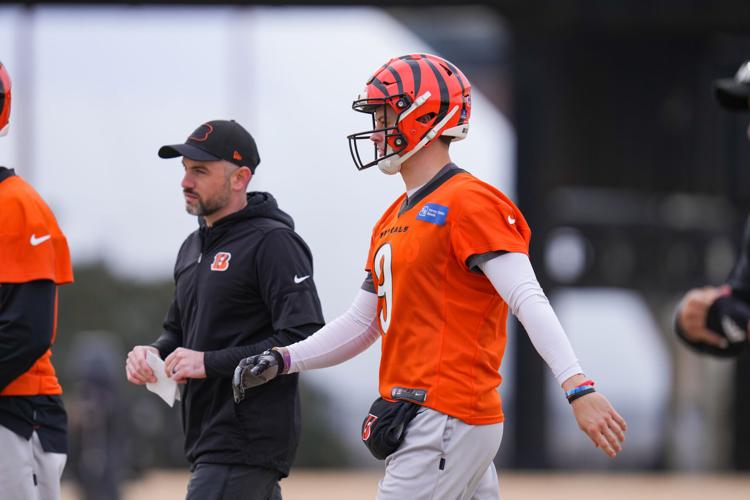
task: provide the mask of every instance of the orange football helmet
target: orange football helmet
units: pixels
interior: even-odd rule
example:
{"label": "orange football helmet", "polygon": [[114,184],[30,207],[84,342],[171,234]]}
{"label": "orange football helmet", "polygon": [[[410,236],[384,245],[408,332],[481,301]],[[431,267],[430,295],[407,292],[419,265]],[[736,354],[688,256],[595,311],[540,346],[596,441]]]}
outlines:
{"label": "orange football helmet", "polygon": [[[351,156],[358,170],[365,169],[377,164],[381,171],[391,175],[399,172],[402,163],[414,154],[441,136],[450,137],[457,141],[467,136],[471,111],[470,83],[461,71],[450,62],[438,56],[427,54],[411,54],[391,59],[378,69],[367,82],[364,92],[356,98],[352,106],[354,110],[373,115],[373,129],[348,135]],[[361,158],[358,145],[361,140],[370,140],[372,135],[380,132],[384,133],[385,147],[381,153],[375,145],[375,159],[367,164]],[[376,127],[375,112],[381,106],[385,112],[386,106],[393,110],[396,120],[394,126]]]}

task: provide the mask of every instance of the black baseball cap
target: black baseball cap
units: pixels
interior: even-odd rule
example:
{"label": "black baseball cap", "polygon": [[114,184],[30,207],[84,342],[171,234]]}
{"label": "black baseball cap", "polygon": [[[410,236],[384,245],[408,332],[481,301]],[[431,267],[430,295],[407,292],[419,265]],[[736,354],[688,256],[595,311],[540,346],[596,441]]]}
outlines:
{"label": "black baseball cap", "polygon": [[168,145],[162,146],[157,153],[160,158],[173,158],[181,156],[200,161],[208,161],[225,160],[239,166],[247,166],[253,173],[260,162],[260,159],[255,141],[249,132],[234,120],[214,120],[202,124],[189,136],[184,144]]}
{"label": "black baseball cap", "polygon": [[738,70],[734,78],[730,79],[719,79],[714,82],[714,92],[717,99],[722,106],[727,109],[741,111],[750,111],[750,61],[746,61]]}

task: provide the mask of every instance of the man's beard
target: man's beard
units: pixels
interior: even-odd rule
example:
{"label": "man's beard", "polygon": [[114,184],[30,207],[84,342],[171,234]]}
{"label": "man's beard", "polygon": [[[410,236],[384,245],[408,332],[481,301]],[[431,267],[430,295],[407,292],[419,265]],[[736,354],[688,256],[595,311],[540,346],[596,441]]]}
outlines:
{"label": "man's beard", "polygon": [[189,214],[197,216],[209,216],[226,207],[230,198],[230,192],[229,185],[228,182],[224,189],[213,197],[203,200],[198,194],[191,190],[185,190],[184,192],[196,195],[195,204],[186,204],[186,210]]}

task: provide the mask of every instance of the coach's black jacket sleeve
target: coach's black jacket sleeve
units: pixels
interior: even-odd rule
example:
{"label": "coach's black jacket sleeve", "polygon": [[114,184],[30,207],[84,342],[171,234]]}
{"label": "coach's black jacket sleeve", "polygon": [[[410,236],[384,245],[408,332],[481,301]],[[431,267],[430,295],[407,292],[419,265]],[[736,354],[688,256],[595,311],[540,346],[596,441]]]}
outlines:
{"label": "coach's black jacket sleeve", "polygon": [[286,346],[305,339],[321,328],[321,324],[314,323],[283,330],[272,336],[257,343],[245,346],[241,346],[215,351],[206,352],[204,356],[204,363],[207,377],[218,377],[231,378],[240,361],[244,358],[258,354],[277,346]]}
{"label": "coach's black jacket sleeve", "polygon": [[0,288],[0,391],[29,369],[50,347],[54,328],[54,316],[56,285],[47,279],[25,283],[15,284],[3,284]]}
{"label": "coach's black jacket sleeve", "polygon": [[269,310],[275,334],[254,344],[206,352],[204,356],[205,371],[208,377],[231,377],[240,360],[246,357],[257,354],[276,346],[284,346],[303,340],[323,326],[324,320],[313,277],[312,257],[307,247],[298,235],[290,230],[278,229],[266,234],[255,256],[255,270],[259,292]]}
{"label": "coach's black jacket sleeve", "polygon": [[175,300],[173,299],[163,323],[164,330],[158,339],[150,345],[158,349],[160,357],[164,359],[174,350],[182,345],[182,336],[181,332],[178,307]]}
{"label": "coach's black jacket sleeve", "polygon": [[745,226],[742,244],[740,251],[740,255],[735,266],[730,275],[728,282],[732,289],[732,295],[745,303],[750,304],[750,218],[748,218]]}

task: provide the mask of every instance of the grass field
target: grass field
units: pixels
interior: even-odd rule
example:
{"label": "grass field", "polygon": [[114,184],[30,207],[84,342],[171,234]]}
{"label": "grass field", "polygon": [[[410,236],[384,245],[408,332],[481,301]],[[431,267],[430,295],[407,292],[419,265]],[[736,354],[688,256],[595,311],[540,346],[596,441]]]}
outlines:
{"label": "grass field", "polygon": [[[506,473],[500,473],[500,490],[502,500],[533,500],[537,499],[574,500],[712,500],[750,500],[750,475],[664,475],[626,474],[590,474],[572,473],[568,474]],[[351,472],[296,470],[281,483],[284,500],[370,500],[374,498],[380,476],[379,471]],[[123,492],[123,500],[173,500],[184,499],[188,477],[186,472],[152,472],[140,480],[126,485]],[[73,484],[64,484],[63,500],[78,500],[77,492]]]}

